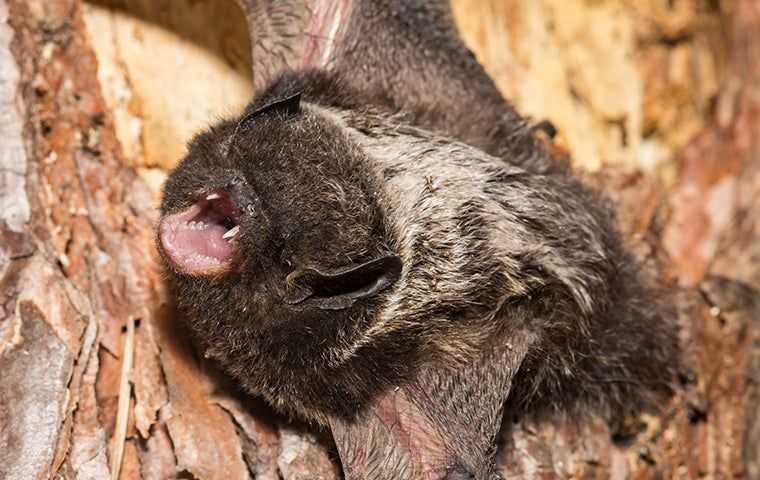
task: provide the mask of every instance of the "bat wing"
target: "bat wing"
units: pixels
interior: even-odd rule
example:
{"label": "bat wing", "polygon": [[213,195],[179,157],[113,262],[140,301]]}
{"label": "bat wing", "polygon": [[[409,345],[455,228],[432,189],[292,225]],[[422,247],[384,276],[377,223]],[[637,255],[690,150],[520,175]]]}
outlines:
{"label": "bat wing", "polygon": [[470,479],[485,480],[500,478],[494,471],[493,459],[504,408],[514,378],[528,350],[529,335],[511,331],[509,342],[495,342],[470,364],[455,370],[439,367],[422,368],[410,383],[382,394],[369,406],[352,419],[331,419],[331,429],[337,445],[347,480],[378,480],[382,479],[415,480],[419,479],[440,480]]}
{"label": "bat wing", "polygon": [[374,104],[402,112],[417,125],[469,144],[512,163],[537,171],[548,171],[554,167],[548,156],[531,154],[537,149],[523,143],[532,136],[524,121],[501,95],[494,83],[459,36],[449,3],[443,0],[237,0],[246,15],[251,41],[254,87],[259,92],[264,89],[284,71],[298,69],[322,69],[338,75],[355,91],[360,92]]}

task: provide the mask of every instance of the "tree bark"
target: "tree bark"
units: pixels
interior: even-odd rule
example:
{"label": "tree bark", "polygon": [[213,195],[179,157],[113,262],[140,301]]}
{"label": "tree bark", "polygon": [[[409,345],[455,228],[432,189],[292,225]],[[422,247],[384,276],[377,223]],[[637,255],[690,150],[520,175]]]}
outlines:
{"label": "tree bark", "polygon": [[[109,478],[113,442],[125,442],[119,478],[278,479],[341,478],[329,438],[275,415],[261,401],[240,394],[222,375],[196,357],[164,287],[154,245],[155,196],[137,172],[146,150],[125,149],[123,131],[102,90],[96,57],[85,27],[81,0],[0,0],[0,417],[0,479]],[[505,478],[760,478],[760,212],[760,56],[760,8],[754,0],[735,0],[710,14],[717,27],[708,33],[653,28],[659,44],[640,43],[637,52],[654,59],[719,32],[728,58],[720,65],[715,100],[694,105],[688,116],[659,125],[644,113],[638,121],[596,104],[593,75],[590,90],[573,89],[579,102],[586,101],[605,127],[591,133],[601,140],[622,129],[630,142],[644,144],[653,134],[670,140],[668,127],[692,133],[671,136],[676,154],[658,173],[641,174],[635,161],[614,161],[599,153],[586,167],[596,171],[588,179],[607,191],[620,210],[622,227],[642,257],[659,260],[665,267],[663,277],[674,285],[686,365],[678,392],[659,414],[645,413],[613,429],[601,421],[577,422],[559,418],[525,419],[505,425],[499,459]],[[519,78],[498,72],[496,23],[474,21],[475,12],[517,11],[509,32],[525,32],[529,12],[550,21],[552,0],[532,3],[487,1],[454,2],[465,36],[505,92],[514,94],[532,109]],[[127,321],[137,322],[129,390],[119,389]],[[585,147],[559,111],[560,143],[579,158]],[[130,398],[126,438],[114,438],[119,395]],[[517,63],[524,45],[513,39],[510,49]],[[656,86],[657,69],[641,67]],[[568,95],[564,83],[556,95]],[[562,59],[578,54],[567,50]]]}
{"label": "tree bark", "polygon": [[0,363],[3,381],[0,385],[0,478],[107,478],[119,388],[119,375],[125,324],[130,317],[140,320],[136,338],[129,427],[120,478],[171,478],[181,475],[212,479],[249,478],[276,478],[277,469],[293,472],[286,478],[297,478],[305,464],[318,476],[333,478],[335,469],[322,446],[284,425],[280,427],[255,418],[252,408],[214,380],[214,374],[200,367],[181,333],[166,297],[155,253],[153,226],[156,216],[151,194],[132,168],[125,167],[111,116],[101,95],[95,58],[85,35],[79,0],[0,1],[2,21],[3,122],[2,259],[3,312]]}

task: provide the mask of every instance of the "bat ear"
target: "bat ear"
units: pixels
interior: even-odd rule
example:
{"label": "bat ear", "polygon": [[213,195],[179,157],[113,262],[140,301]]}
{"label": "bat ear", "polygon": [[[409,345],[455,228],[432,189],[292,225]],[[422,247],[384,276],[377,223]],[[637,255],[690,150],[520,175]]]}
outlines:
{"label": "bat ear", "polygon": [[325,310],[339,310],[351,307],[356,301],[373,296],[394,284],[401,274],[402,262],[398,256],[385,256],[362,263],[352,265],[331,271],[323,272],[313,269],[308,269],[291,274],[288,278],[289,291],[285,298],[285,302],[292,305],[301,304]]}
{"label": "bat ear", "polygon": [[292,116],[301,112],[301,101],[302,93],[298,92],[290,96],[278,99],[259,108],[249,113],[242,118],[238,124],[238,128],[244,128],[255,119],[270,112],[278,112],[286,116]]}

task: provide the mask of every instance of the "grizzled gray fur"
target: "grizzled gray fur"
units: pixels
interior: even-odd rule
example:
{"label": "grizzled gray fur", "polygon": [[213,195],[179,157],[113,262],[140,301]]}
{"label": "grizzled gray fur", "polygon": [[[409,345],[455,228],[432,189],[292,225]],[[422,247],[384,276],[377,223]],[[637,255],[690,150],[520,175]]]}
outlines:
{"label": "grizzled gray fur", "polygon": [[[497,478],[492,460],[502,417],[549,411],[615,413],[632,412],[669,388],[677,363],[675,329],[643,282],[636,263],[624,249],[609,207],[550,158],[529,128],[500,97],[494,97],[478,120],[478,104],[458,106],[464,124],[439,112],[442,103],[362,80],[338,63],[334,68],[283,73],[262,90],[241,116],[216,125],[193,140],[186,157],[166,182],[158,242],[178,304],[205,354],[219,362],[248,392],[265,397],[275,408],[331,429],[348,479]],[[476,90],[490,92],[487,78],[469,56],[462,64],[424,66],[422,70],[451,69],[454,83],[471,70],[486,79]],[[420,6],[425,14],[415,18],[463,51],[448,24]],[[409,78],[397,84],[419,90],[421,78]]]}

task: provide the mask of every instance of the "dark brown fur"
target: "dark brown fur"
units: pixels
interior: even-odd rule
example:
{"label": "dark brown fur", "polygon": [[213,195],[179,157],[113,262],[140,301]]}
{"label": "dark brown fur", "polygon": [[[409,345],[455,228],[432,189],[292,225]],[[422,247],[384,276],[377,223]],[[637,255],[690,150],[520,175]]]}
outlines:
{"label": "dark brown fur", "polygon": [[[178,212],[210,189],[226,188],[243,213],[235,260],[223,275],[188,277],[167,262],[175,295],[206,355],[214,358],[251,393],[265,396],[276,408],[330,426],[348,478],[446,478],[495,478],[491,459],[505,404],[511,415],[548,409],[627,412],[642,406],[653,393],[666,391],[677,364],[674,328],[643,283],[636,264],[623,248],[611,212],[600,199],[550,160],[527,126],[504,101],[455,34],[447,10],[434,3],[394,2],[398,14],[389,16],[386,3],[358,1],[359,24],[347,32],[329,72],[303,71],[282,75],[260,93],[240,118],[223,122],[193,139],[187,156],[166,182],[162,214]],[[394,61],[378,57],[386,40]],[[304,95],[299,109],[291,97],[299,91]]]}

